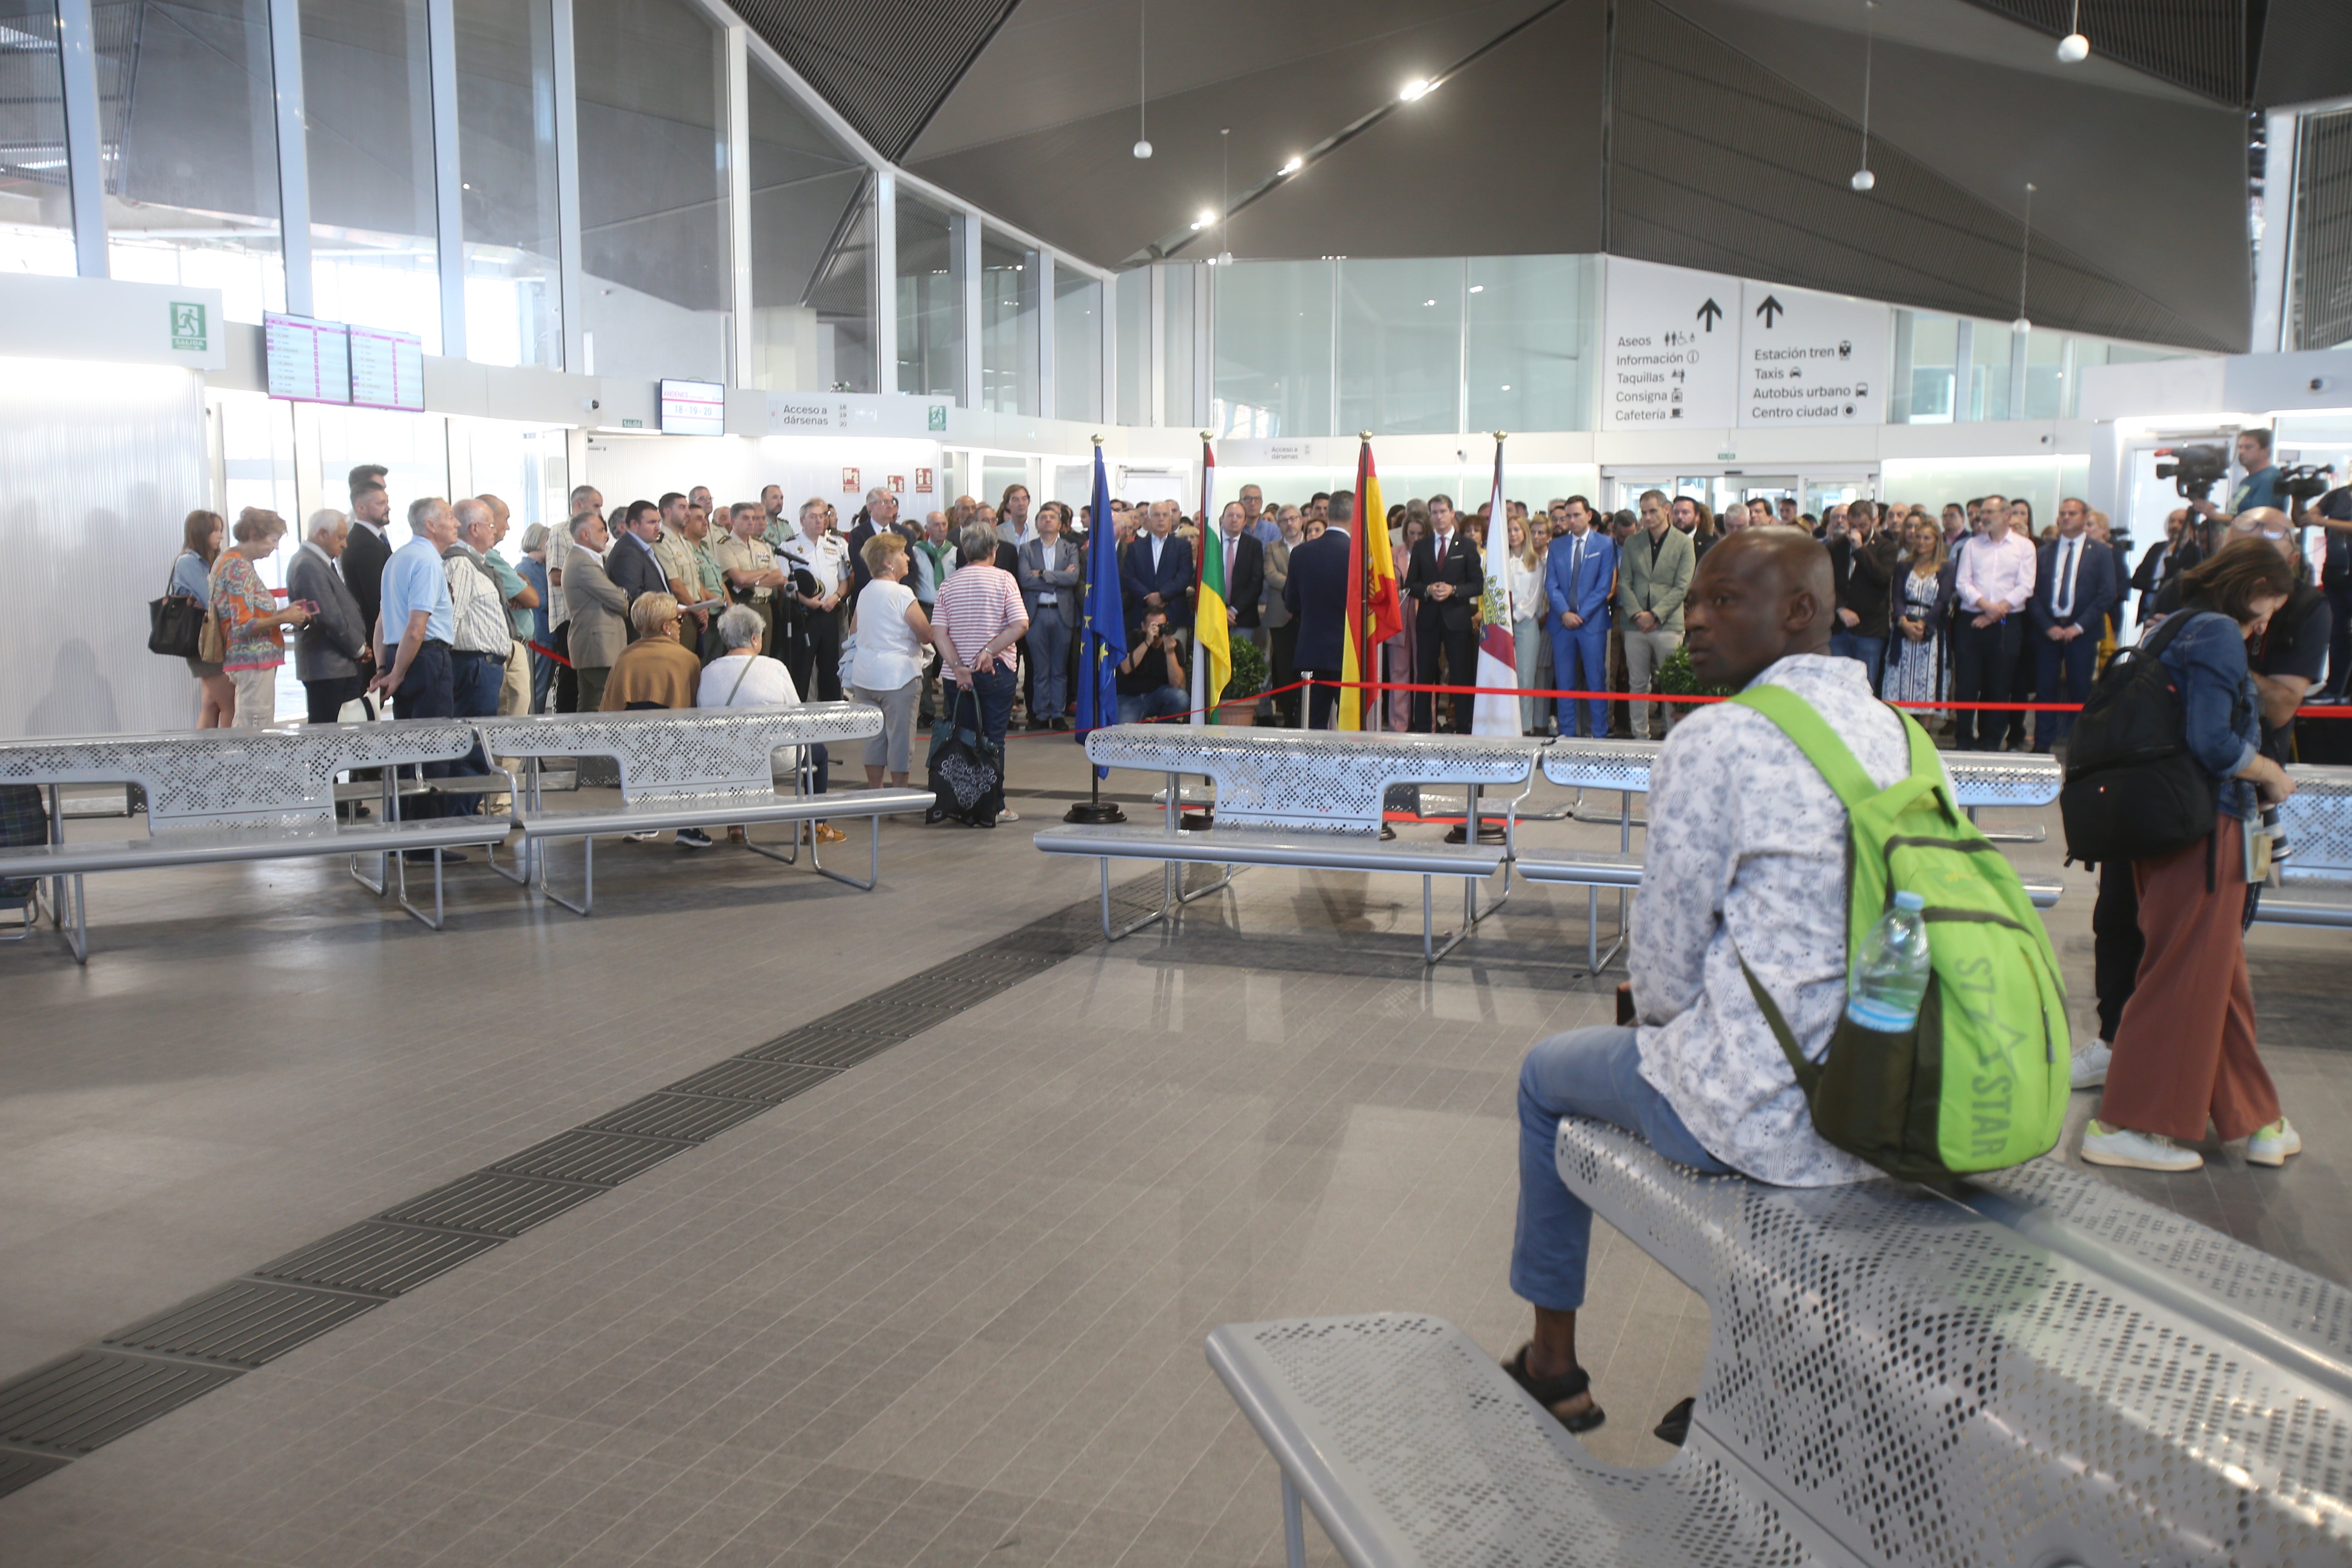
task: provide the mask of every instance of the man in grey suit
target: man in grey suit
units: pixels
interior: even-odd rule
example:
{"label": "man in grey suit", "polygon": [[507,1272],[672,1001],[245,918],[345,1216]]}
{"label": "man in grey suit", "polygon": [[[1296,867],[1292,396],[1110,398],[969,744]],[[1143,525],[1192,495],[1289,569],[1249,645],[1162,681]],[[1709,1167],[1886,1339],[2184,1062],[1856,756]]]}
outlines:
{"label": "man in grey suit", "polygon": [[[1696,571],[1696,553],[1691,537],[1672,527],[1667,500],[1661,490],[1650,489],[1639,497],[1640,527],[1623,542],[1619,552],[1616,625],[1621,631],[1631,692],[1641,694],[1652,691],[1656,672],[1680,645],[1684,623],[1683,603]],[[1652,739],[1653,710],[1662,705],[1636,700],[1629,704],[1635,738]],[[1668,704],[1667,726],[1676,717]]]}
{"label": "man in grey suit", "polygon": [[599,711],[609,669],[629,640],[626,617],[629,597],[607,574],[602,557],[611,540],[603,521],[592,511],[574,518],[570,525],[572,547],[564,560],[564,588],[570,614],[569,648],[579,689],[578,712]]}
{"label": "man in grey suit", "polygon": [[310,520],[307,539],[292,557],[287,575],[289,600],[316,603],[317,611],[297,634],[296,669],[307,693],[309,723],[335,722],[343,705],[361,697],[367,683],[361,665],[370,660],[366,647],[368,632],[358,600],[335,566],[350,538],[350,524],[345,513],[330,509],[316,511]]}
{"label": "man in grey suit", "polygon": [[1064,510],[1059,502],[1047,502],[1034,518],[1034,531],[1018,545],[1016,579],[1030,620],[1026,638],[1034,682],[1028,729],[1066,731],[1069,728],[1068,676],[1071,641],[1078,624],[1078,550],[1063,531]]}

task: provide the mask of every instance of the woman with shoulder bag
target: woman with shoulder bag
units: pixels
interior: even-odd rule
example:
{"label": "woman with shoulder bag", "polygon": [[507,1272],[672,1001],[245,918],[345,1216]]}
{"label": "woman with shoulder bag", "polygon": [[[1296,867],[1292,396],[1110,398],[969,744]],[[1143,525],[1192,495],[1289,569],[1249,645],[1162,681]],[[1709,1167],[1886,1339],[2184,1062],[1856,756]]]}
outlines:
{"label": "woman with shoulder bag", "polygon": [[236,687],[223,668],[224,648],[211,608],[211,570],[218,558],[226,530],[223,518],[216,512],[200,510],[188,512],[184,524],[184,550],[173,564],[169,593],[195,600],[205,607],[205,633],[197,654],[186,657],[185,663],[199,687],[199,729],[230,727],[235,718]]}
{"label": "woman with shoulder bag", "polygon": [[2261,805],[2276,804],[2294,793],[2294,780],[2259,748],[2259,703],[2245,646],[2294,592],[2293,568],[2267,541],[2252,537],[2229,545],[2183,576],[2179,619],[2156,653],[2179,692],[2186,749],[2217,784],[2214,831],[2196,844],[2132,864],[2145,948],[2134,990],[2116,1027],[2100,1114],[2086,1126],[2081,1154],[2091,1163],[2168,1172],[2200,1169],[2203,1157],[2188,1144],[2202,1140],[2209,1119],[2222,1142],[2246,1138],[2249,1163],[2276,1167],[2302,1148],[2299,1136],[2282,1115],[2276,1090],[2256,1051],[2255,1018],[2242,940],[2248,893],[2244,836]]}
{"label": "woman with shoulder bag", "polygon": [[284,627],[300,628],[310,619],[307,607],[297,604],[278,610],[275,595],[260,579],[255,563],[275,552],[287,527],[276,512],[251,507],[244,509],[233,531],[236,542],[215,563],[211,578],[211,605],[226,644],[223,666],[236,689],[233,728],[259,728],[276,721],[276,675],[285,658]]}

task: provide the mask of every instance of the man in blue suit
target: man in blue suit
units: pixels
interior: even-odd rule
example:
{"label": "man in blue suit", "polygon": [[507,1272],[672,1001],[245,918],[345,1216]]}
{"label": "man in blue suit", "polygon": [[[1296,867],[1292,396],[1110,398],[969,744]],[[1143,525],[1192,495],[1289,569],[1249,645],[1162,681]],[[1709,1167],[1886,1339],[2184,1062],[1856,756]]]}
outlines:
{"label": "man in blue suit", "polygon": [[1121,556],[1120,568],[1125,613],[1129,629],[1139,626],[1146,609],[1165,609],[1171,627],[1188,640],[1194,616],[1195,570],[1191,542],[1172,535],[1181,510],[1173,500],[1159,500],[1149,506],[1144,527]]}
{"label": "man in blue suit", "polygon": [[[2087,696],[2093,678],[2101,627],[2118,597],[2119,588],[2113,550],[2086,536],[2089,511],[2084,500],[2069,497],[2061,502],[2057,515],[2059,537],[2041,548],[2035,586],[2029,607],[2038,672],[2037,694],[2042,702],[2081,703]],[[2034,752],[2045,754],[2070,731],[2074,715],[2044,711],[2035,715]]]}
{"label": "man in blue suit", "polygon": [[1307,728],[1328,730],[1340,689],[1336,684],[1343,666],[1354,494],[1344,490],[1328,497],[1328,524],[1320,535],[1292,547],[1283,599],[1298,627],[1295,661],[1299,677],[1308,680]]}
{"label": "man in blue suit", "polygon": [[[1554,680],[1563,689],[1606,690],[1608,637],[1617,558],[1616,542],[1594,528],[1590,504],[1578,495],[1565,502],[1566,532],[1555,535],[1548,548],[1545,572],[1546,595],[1550,613]],[[1577,721],[1578,701],[1560,698],[1556,703],[1559,733],[1566,737],[1586,732],[1596,738],[1608,734],[1607,703],[1594,699],[1582,703],[1589,729],[1580,731]]]}

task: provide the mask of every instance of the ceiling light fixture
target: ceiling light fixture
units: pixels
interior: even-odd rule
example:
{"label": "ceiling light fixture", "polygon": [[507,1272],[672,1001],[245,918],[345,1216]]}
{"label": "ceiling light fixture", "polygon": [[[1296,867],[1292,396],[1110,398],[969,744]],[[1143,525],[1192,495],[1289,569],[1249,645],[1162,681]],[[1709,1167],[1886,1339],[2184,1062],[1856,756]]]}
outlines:
{"label": "ceiling light fixture", "polygon": [[1861,167],[1851,176],[1850,186],[1857,193],[1865,194],[1874,189],[1875,176],[1868,166],[1870,94],[1874,37],[1874,14],[1876,0],[1865,0],[1865,52],[1862,116],[1862,142]]}
{"label": "ceiling light fixture", "polygon": [[2026,290],[2030,249],[2032,201],[2036,189],[2034,183],[2028,182],[2025,186],[2025,213],[2021,243],[2020,308],[2019,315],[2011,324],[2012,331],[2020,334],[2030,333],[2032,325],[2026,312]]}
{"label": "ceiling light fixture", "polygon": [[1146,12],[1149,0],[1139,0],[1139,138],[1132,149],[1133,156],[1139,160],[1148,160],[1153,155],[1153,149],[1145,133],[1145,122],[1148,105],[1148,79],[1146,45]]}
{"label": "ceiling light fixture", "polygon": [[2077,64],[2087,58],[2090,53],[2090,42],[2079,28],[2080,0],[2074,0],[2070,25],[2070,32],[2056,47],[2056,58],[2061,63]]}
{"label": "ceiling light fixture", "polygon": [[1401,100],[1407,102],[1415,101],[1433,89],[1434,83],[1425,79],[1415,79],[1404,84],[1400,92]]}
{"label": "ceiling light fixture", "polygon": [[1286,175],[1296,174],[1303,168],[1305,160],[1302,155],[1294,154],[1280,167],[1279,174]]}

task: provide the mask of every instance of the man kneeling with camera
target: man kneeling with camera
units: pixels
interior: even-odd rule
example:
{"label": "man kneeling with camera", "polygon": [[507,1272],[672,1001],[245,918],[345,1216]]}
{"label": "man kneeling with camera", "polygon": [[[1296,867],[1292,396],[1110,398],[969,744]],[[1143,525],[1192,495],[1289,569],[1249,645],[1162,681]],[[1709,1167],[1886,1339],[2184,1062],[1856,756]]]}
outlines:
{"label": "man kneeling with camera", "polygon": [[1140,626],[1129,634],[1129,651],[1115,676],[1118,722],[1132,723],[1182,714],[1187,710],[1187,674],[1181,658],[1178,639],[1169,632],[1166,611],[1155,608],[1145,611]]}

